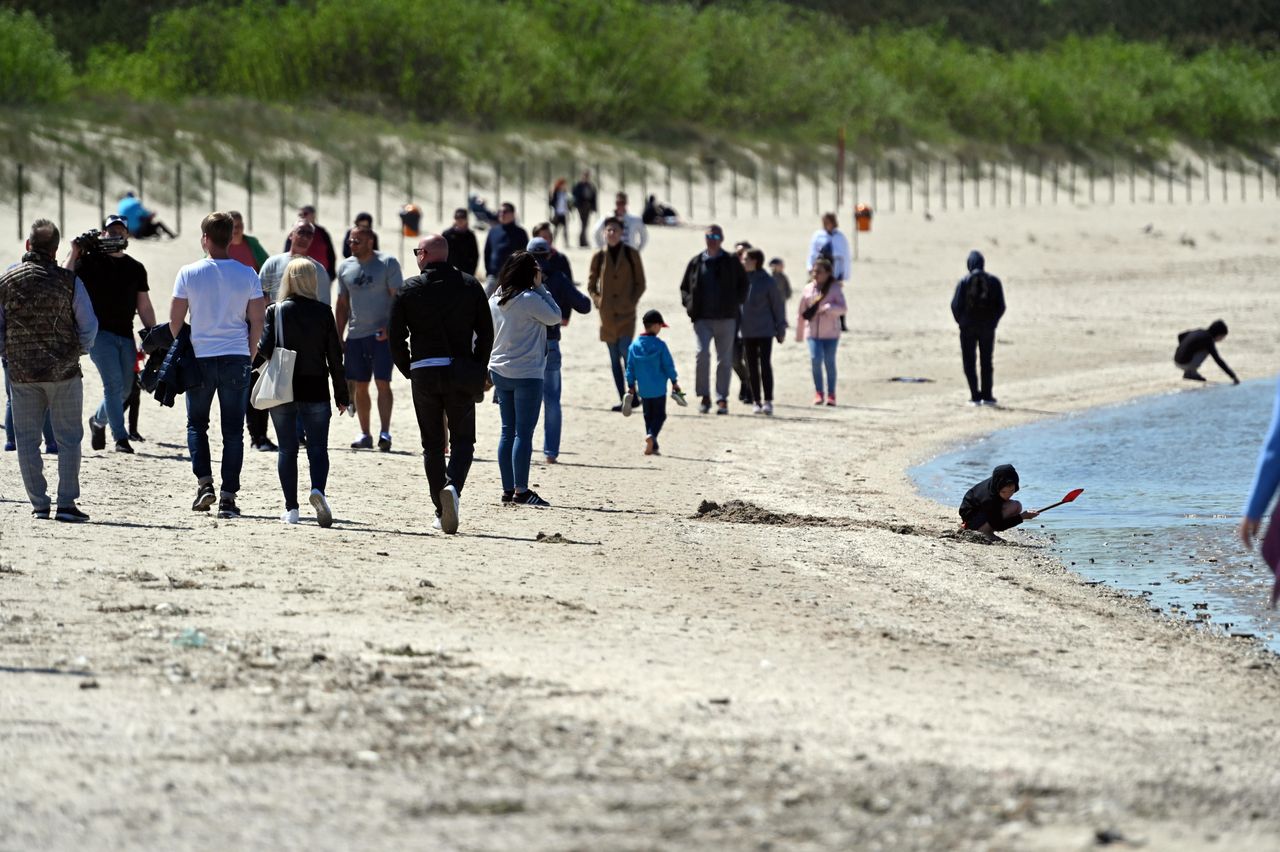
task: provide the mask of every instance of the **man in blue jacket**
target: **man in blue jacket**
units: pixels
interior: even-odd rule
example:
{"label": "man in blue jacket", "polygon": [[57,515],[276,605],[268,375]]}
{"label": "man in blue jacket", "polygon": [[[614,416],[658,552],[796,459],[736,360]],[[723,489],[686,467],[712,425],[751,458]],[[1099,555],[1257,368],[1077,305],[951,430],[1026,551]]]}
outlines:
{"label": "man in blue jacket", "polygon": [[484,253],[486,277],[485,290],[486,297],[491,297],[496,288],[498,275],[503,265],[513,252],[525,248],[529,241],[528,233],[516,223],[516,208],[509,202],[503,202],[499,212],[499,224],[492,228],[487,235]]}
{"label": "man in blue jacket", "polygon": [[[963,368],[971,394],[970,405],[995,405],[997,401],[993,395],[993,350],[997,325],[1006,309],[1002,285],[999,279],[985,271],[985,259],[979,251],[973,250],[968,254],[967,265],[969,272],[957,285],[951,304],[952,313],[959,327]],[[974,365],[980,351],[981,384]]]}
{"label": "man in blue jacket", "polygon": [[560,325],[568,326],[572,310],[583,314],[590,313],[591,299],[578,289],[554,259],[563,256],[554,252],[549,241],[541,237],[536,237],[527,243],[527,251],[534,256],[544,274],[544,285],[560,307],[562,318],[561,324],[547,327],[547,358],[543,385],[544,421],[544,457],[548,463],[555,463],[559,453],[562,423],[561,393],[562,389],[561,372],[562,361],[560,348],[561,334]]}

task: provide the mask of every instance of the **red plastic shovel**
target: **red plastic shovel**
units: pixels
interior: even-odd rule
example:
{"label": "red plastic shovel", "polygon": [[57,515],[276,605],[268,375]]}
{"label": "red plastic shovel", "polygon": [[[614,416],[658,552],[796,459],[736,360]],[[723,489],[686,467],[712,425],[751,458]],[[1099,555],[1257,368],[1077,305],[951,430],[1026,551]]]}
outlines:
{"label": "red plastic shovel", "polygon": [[1084,492],[1084,489],[1075,489],[1066,494],[1062,500],[1058,502],[1037,511],[1037,514],[1042,513],[1058,506],[1073,502]]}

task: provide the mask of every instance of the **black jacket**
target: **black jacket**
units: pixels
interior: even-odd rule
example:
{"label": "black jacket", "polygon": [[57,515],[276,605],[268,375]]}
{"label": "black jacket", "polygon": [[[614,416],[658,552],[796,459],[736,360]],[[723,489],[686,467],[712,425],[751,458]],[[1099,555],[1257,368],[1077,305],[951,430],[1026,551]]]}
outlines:
{"label": "black jacket", "polygon": [[[999,279],[985,271],[985,260],[981,253],[975,250],[970,252],[967,262],[969,273],[957,284],[951,304],[951,310],[958,325],[963,329],[987,330],[995,328],[1006,309],[1002,285]],[[984,305],[978,307],[970,297],[970,288],[982,285],[986,286],[988,294]]]}
{"label": "black jacket", "polygon": [[446,262],[428,264],[422,274],[406,279],[392,307],[389,334],[389,342],[394,362],[403,376],[410,377],[412,362],[428,358],[449,357],[456,359],[469,357],[484,365],[488,364],[494,340],[492,316],[483,288],[473,276],[465,274]]}
{"label": "black jacket", "polygon": [[1007,518],[1003,516],[1004,501],[999,492],[1002,487],[1012,484],[1016,493],[1019,486],[1019,478],[1016,470],[1011,464],[996,466],[991,477],[977,484],[966,493],[959,509],[960,517],[970,529],[976,529],[986,523],[990,525],[995,532],[1009,529],[1022,523],[1020,515]]}
{"label": "black jacket", "polygon": [[174,407],[176,396],[203,383],[203,375],[190,340],[190,326],[184,323],[176,339],[172,340],[159,370],[156,374],[152,394],[163,406]]}
{"label": "black jacket", "polygon": [[329,402],[328,382],[332,381],[334,400],[345,408],[350,402],[343,366],[343,354],[333,314],[328,306],[316,300],[295,295],[267,307],[263,334],[259,347],[257,363],[266,363],[275,348],[277,323],[282,321],[282,348],[296,351],[296,357],[293,375],[294,402]]}
{"label": "black jacket", "polygon": [[460,229],[456,227],[451,227],[444,231],[442,235],[448,244],[448,263],[468,275],[475,275],[480,259],[478,243],[475,232],[470,229]]}
{"label": "black jacket", "polygon": [[745,302],[749,287],[748,278],[744,268],[734,255],[722,250],[715,258],[708,258],[704,252],[694,257],[688,264],[680,286],[683,305],[690,319],[733,319],[738,317],[741,305]]}
{"label": "black jacket", "polygon": [[1208,354],[1228,376],[1238,383],[1239,379],[1216,350],[1215,336],[1226,335],[1226,325],[1219,319],[1207,329],[1197,329],[1185,331],[1178,335],[1178,346],[1174,355],[1174,362],[1179,365],[1189,365],[1196,356],[1202,353]]}

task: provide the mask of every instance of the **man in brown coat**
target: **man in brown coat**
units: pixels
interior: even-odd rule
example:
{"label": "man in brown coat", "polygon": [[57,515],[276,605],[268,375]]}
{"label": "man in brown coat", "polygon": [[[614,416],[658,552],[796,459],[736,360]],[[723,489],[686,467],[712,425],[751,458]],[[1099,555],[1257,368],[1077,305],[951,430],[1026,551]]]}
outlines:
{"label": "man in brown coat", "polygon": [[[621,401],[625,392],[624,376],[627,352],[635,334],[638,303],[645,289],[645,277],[643,263],[639,252],[622,241],[624,223],[611,216],[604,224],[605,247],[597,251],[592,257],[587,288],[600,317],[601,329],[600,338],[607,346],[618,396]],[[620,412],[623,407],[619,403],[611,410]]]}

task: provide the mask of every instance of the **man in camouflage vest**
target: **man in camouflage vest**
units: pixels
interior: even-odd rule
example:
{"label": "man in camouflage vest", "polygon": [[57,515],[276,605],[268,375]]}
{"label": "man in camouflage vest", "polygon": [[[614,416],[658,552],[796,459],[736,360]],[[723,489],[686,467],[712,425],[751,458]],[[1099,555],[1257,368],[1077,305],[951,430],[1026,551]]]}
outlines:
{"label": "man in camouflage vest", "polygon": [[82,436],[82,376],[79,359],[91,349],[99,328],[89,295],[74,273],[55,264],[60,235],[57,226],[42,218],[33,223],[21,262],[0,276],[0,352],[8,361],[19,468],[36,519],[49,519],[51,506],[38,445],[47,413],[59,448],[56,521],[87,522],[89,516],[77,509]]}

